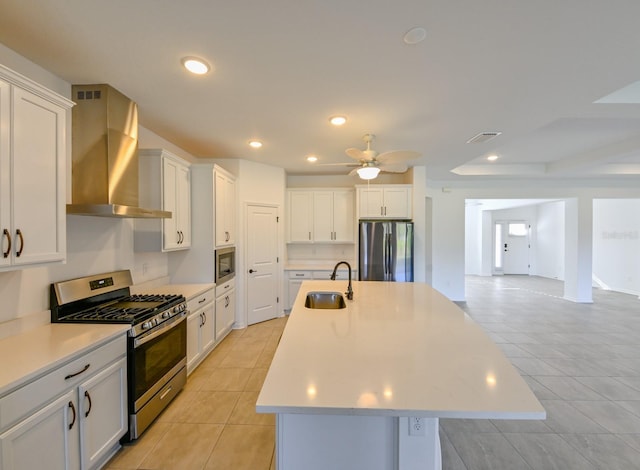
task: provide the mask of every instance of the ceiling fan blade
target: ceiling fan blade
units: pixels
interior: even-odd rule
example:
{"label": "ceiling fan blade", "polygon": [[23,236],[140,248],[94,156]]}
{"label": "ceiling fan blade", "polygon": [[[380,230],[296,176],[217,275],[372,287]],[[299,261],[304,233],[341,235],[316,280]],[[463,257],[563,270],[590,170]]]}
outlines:
{"label": "ceiling fan blade", "polygon": [[363,151],[359,149],[355,148],[349,148],[345,150],[345,153],[350,157],[354,159],[359,161],[367,158]]}
{"label": "ceiling fan blade", "polygon": [[350,176],[358,175],[357,174],[357,172],[360,167],[359,165],[359,167],[354,169],[347,174]]}
{"label": "ceiling fan blade", "polygon": [[422,155],[418,152],[406,150],[400,150],[398,151],[393,151],[385,152],[377,156],[377,160],[381,162],[388,163],[393,163],[403,161],[416,159]]}
{"label": "ceiling fan blade", "polygon": [[344,162],[342,163],[316,163],[313,165],[318,166],[344,166],[348,167],[359,166],[361,165],[359,163],[345,162]]}
{"label": "ceiling fan blade", "polygon": [[409,167],[405,164],[401,163],[393,163],[391,164],[381,164],[378,166],[381,171],[389,172],[394,173],[403,173],[407,171]]}

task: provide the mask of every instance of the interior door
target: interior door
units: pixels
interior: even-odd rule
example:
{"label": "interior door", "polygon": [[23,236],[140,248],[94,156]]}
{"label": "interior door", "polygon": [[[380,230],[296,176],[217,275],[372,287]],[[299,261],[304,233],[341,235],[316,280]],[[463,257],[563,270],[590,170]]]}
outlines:
{"label": "interior door", "polygon": [[247,298],[248,314],[247,320],[249,325],[277,317],[278,312],[278,210],[276,206],[247,205],[247,258],[248,280]]}
{"label": "interior door", "polygon": [[525,221],[502,221],[495,224],[495,246],[496,260],[494,269],[499,272],[501,266],[503,274],[529,274],[530,225]]}

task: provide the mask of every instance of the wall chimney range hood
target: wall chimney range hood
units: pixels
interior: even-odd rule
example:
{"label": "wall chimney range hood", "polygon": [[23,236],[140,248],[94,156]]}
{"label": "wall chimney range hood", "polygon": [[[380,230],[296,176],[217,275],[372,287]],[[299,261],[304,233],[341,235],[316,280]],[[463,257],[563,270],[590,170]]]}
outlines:
{"label": "wall chimney range hood", "polygon": [[105,84],[97,85],[72,85],[72,99],[76,103],[72,111],[72,203],[67,205],[67,214],[123,218],[172,218],[171,212],[139,207],[138,180],[138,120],[137,105],[113,87]]}

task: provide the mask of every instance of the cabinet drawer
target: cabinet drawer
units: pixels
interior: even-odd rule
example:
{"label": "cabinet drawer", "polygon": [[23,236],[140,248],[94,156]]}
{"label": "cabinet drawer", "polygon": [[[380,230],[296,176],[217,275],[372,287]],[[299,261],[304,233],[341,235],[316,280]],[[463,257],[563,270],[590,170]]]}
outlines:
{"label": "cabinet drawer", "polygon": [[288,271],[288,278],[291,279],[312,279],[312,272],[310,271]]}
{"label": "cabinet drawer", "polygon": [[187,307],[190,313],[193,313],[197,311],[208,304],[214,301],[215,294],[215,290],[212,288],[197,296],[187,301]]}
{"label": "cabinet drawer", "polygon": [[24,386],[0,399],[0,432],[7,427],[26,416],[66,391],[80,383],[120,357],[126,356],[126,336],[123,335],[96,349],[63,365],[44,376]]}
{"label": "cabinet drawer", "polygon": [[218,298],[222,295],[226,294],[227,293],[235,288],[235,279],[232,279],[216,287],[216,298]]}

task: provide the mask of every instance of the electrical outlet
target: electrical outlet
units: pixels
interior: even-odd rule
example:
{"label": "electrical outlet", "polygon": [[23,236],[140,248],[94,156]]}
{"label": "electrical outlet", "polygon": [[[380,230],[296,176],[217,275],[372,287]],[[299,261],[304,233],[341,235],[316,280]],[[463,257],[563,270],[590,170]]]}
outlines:
{"label": "electrical outlet", "polygon": [[420,417],[409,417],[409,436],[425,436],[425,427],[424,418]]}

